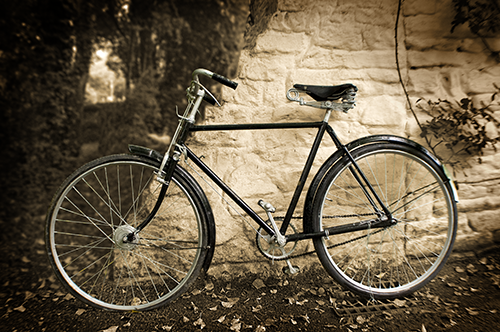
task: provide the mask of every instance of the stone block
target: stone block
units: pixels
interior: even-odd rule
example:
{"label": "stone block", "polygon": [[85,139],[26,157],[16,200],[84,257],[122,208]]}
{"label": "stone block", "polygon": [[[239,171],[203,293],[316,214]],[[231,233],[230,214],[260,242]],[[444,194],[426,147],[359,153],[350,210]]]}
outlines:
{"label": "stone block", "polygon": [[471,70],[468,74],[468,87],[467,92],[471,94],[478,94],[489,93],[493,94],[495,91],[494,82],[498,86],[500,79],[500,75],[498,65],[496,65],[497,69],[493,67],[486,70],[482,70],[479,66]]}
{"label": "stone block", "polygon": [[411,94],[416,96],[431,95],[439,95],[441,88],[439,84],[439,80],[440,74],[434,70],[430,69],[419,69],[415,70],[412,70],[409,75],[410,79],[407,85],[407,89]]}
{"label": "stone block", "polygon": [[246,79],[254,81],[263,81],[267,82],[274,81],[280,79],[284,79],[286,72],[286,67],[287,59],[280,56],[261,56],[255,57],[242,59],[240,63],[240,71],[238,76],[243,79]]}
{"label": "stone block", "polygon": [[308,42],[308,38],[305,34],[301,33],[287,33],[269,30],[258,37],[254,51],[256,53],[299,53],[303,51],[306,47]]}
{"label": "stone block", "polygon": [[487,247],[493,245],[493,236],[491,232],[480,232],[464,235],[457,235],[453,250],[456,252],[465,252],[472,251]]}
{"label": "stone block", "polygon": [[364,47],[362,33],[363,30],[361,26],[357,25],[347,25],[343,23],[332,23],[322,27],[317,35],[313,36],[313,43],[318,46],[327,47],[335,49],[340,49],[350,51],[356,51],[363,50]]}
{"label": "stone block", "polygon": [[366,98],[365,103],[362,108],[362,116],[360,122],[361,124],[369,126],[384,126],[405,128],[406,119],[406,110],[404,98],[402,97],[398,99],[385,96],[378,96],[374,97],[370,97]]}
{"label": "stone block", "polygon": [[393,6],[389,7],[385,6],[381,7],[358,8],[354,11],[355,17],[355,22],[370,25],[369,29],[375,28],[373,26],[383,27],[394,32],[395,19],[395,15],[397,10],[397,6]]}
{"label": "stone block", "polygon": [[395,43],[394,36],[394,30],[383,27],[374,26],[367,29],[362,32],[363,41],[365,45],[365,49],[374,50],[390,50],[394,52],[394,47]]}
{"label": "stone block", "polygon": [[312,7],[304,11],[297,12],[283,11],[278,12],[275,16],[270,23],[269,28],[276,31],[287,32],[300,32],[311,33],[318,30],[320,26],[321,20],[321,13],[325,14],[324,11],[316,7]]}
{"label": "stone block", "polygon": [[264,91],[265,93],[263,83],[249,80],[246,80],[240,83],[233,96],[232,101],[236,104],[257,106],[262,105]]}
{"label": "stone block", "polygon": [[469,225],[471,229],[477,232],[487,232],[485,231],[491,232],[500,229],[500,224],[498,221],[500,218],[500,210],[485,210],[487,211],[475,212],[470,212],[466,213],[468,219]]}
{"label": "stone block", "polygon": [[487,55],[464,52],[456,52],[444,51],[428,50],[423,52],[410,50],[407,54],[408,64],[411,68],[418,68],[443,67],[450,66],[462,68],[465,66],[476,68],[486,61]]}
{"label": "stone block", "polygon": [[354,52],[313,46],[308,50],[298,62],[301,67],[313,69],[326,69],[341,68],[354,69],[377,68],[395,69],[395,65],[394,50],[363,50]]}
{"label": "stone block", "polygon": [[412,1],[405,1],[403,7],[403,15],[406,16],[427,15],[431,15],[436,13],[437,9],[437,0],[416,0]]}
{"label": "stone block", "polygon": [[405,28],[405,35],[417,38],[425,39],[431,37],[434,41],[435,39],[450,38],[455,38],[459,37],[451,35],[451,23],[453,19],[453,11],[451,10],[447,12],[440,12],[433,15],[421,15],[406,17],[404,18]]}
{"label": "stone block", "polygon": [[281,11],[297,12],[306,10],[308,6],[310,3],[299,0],[279,0],[278,3],[278,9]]}
{"label": "stone block", "polygon": [[[478,198],[472,199],[461,199],[458,206],[459,212],[475,212],[479,211],[496,209],[500,209],[500,197],[496,196],[488,196],[484,195]],[[500,230],[500,224],[499,227]]]}

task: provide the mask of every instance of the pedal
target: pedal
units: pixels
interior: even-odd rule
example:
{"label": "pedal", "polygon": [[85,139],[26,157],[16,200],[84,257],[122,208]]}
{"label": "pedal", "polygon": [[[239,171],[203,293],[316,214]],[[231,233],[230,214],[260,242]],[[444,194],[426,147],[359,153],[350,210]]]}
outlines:
{"label": "pedal", "polygon": [[258,202],[259,206],[261,206],[266,212],[267,213],[273,213],[277,210],[271,205],[273,204],[266,202],[262,200],[259,200]]}
{"label": "pedal", "polygon": [[290,261],[291,260],[286,260],[287,266],[284,266],[283,269],[282,269],[285,274],[292,275],[297,273],[300,272],[300,268],[297,266],[293,266]]}

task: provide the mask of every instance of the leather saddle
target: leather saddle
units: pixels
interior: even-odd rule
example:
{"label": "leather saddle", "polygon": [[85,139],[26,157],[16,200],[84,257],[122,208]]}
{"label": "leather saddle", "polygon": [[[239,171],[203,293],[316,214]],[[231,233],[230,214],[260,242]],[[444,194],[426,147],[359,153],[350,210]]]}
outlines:
{"label": "leather saddle", "polygon": [[358,89],[355,85],[348,83],[345,84],[330,86],[309,85],[299,84],[295,84],[294,88],[298,90],[306,93],[310,96],[317,101],[337,100],[341,98],[349,89],[354,89],[355,93]]}

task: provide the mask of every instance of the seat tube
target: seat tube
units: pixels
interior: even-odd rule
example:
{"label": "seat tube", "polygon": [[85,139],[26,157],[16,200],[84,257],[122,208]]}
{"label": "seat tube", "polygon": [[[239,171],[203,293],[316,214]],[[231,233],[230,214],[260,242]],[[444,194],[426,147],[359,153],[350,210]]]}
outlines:
{"label": "seat tube", "polygon": [[323,121],[320,126],[314,142],[301,175],[293,196],[280,229],[281,234],[286,234],[286,231],[289,225],[299,199],[310,171],[323,137],[325,131],[329,126],[327,122]]}

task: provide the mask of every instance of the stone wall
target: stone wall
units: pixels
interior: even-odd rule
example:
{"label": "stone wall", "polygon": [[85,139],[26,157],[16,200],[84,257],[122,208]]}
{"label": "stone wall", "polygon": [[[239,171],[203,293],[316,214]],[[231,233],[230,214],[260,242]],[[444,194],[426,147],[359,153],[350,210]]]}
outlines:
{"label": "stone wall", "polygon": [[[398,4],[396,0],[281,0],[277,1],[252,1],[251,9],[253,16],[247,30],[247,47],[242,51],[236,81],[240,84],[237,90],[223,89],[224,107],[207,109],[205,123],[285,122],[290,121],[320,121],[324,112],[287,101],[284,93],[296,83],[330,85],[351,82],[359,88],[356,107],[347,114],[334,114],[329,122],[342,140],[347,142],[366,135],[386,133],[409,137],[422,143],[418,127],[410,112],[399,79],[395,58],[395,26]],[[467,95],[480,99],[490,97],[494,90],[492,83],[500,84],[500,67],[485,50],[484,44],[463,26],[450,33],[453,10],[451,0],[413,0],[404,2],[398,26],[399,59],[403,78],[413,103],[417,98],[458,100]],[[192,149],[205,156],[204,161],[265,219],[265,213],[256,205],[259,199],[270,201],[277,209],[277,216],[284,215],[315,135],[315,130],[211,132],[197,133],[191,143]],[[482,165],[471,161],[472,167],[456,174],[460,194],[458,251],[472,250],[491,245],[500,237],[500,202],[499,194],[500,170],[499,155],[492,152],[482,158]],[[217,219],[217,245],[211,272],[217,273],[225,269],[234,270],[236,263],[247,269],[261,269],[273,263],[260,256],[255,245],[255,232],[240,216],[238,212],[226,204],[227,197],[216,194],[204,183]],[[316,159],[312,174],[336,148],[326,140]],[[318,262],[316,256],[309,256],[298,263],[309,266]],[[300,242],[298,252],[314,249],[311,242]],[[294,215],[302,216],[303,196]],[[301,220],[296,219],[293,224],[301,231]],[[277,8],[272,16],[269,8]],[[258,21],[258,30],[251,25]],[[274,267],[281,267],[285,263],[279,262]],[[255,17],[257,10],[261,17]]]}

